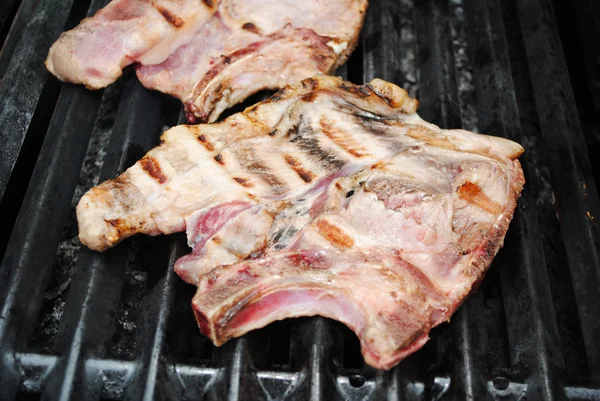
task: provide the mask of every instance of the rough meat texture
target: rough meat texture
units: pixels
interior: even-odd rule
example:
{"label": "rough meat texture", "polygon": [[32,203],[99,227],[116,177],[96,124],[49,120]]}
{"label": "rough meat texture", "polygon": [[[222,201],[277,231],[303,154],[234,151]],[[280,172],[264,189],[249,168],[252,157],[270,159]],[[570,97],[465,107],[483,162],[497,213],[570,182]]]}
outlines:
{"label": "rough meat texture", "polygon": [[427,342],[429,329],[449,318],[484,274],[502,243],[525,179],[517,158],[524,149],[512,141],[458,130],[443,130],[418,118],[415,102],[402,89],[378,79],[359,87],[332,77],[319,76],[286,88],[270,98],[217,124],[175,127],[163,135],[161,144],[118,178],[101,184],[83,197],[77,209],[81,240],[93,249],[102,250],[135,233],[160,234],[186,229],[193,252],[177,261],[176,271],[184,280],[199,287],[192,304],[201,330],[218,345],[277,319],[318,314],[345,322],[360,337],[366,363],[386,370]]}
{"label": "rough meat texture", "polygon": [[115,81],[127,65],[137,63],[137,75],[145,86],[176,96],[185,103],[190,121],[214,121],[223,110],[262,89],[278,89],[286,85],[320,73],[327,73],[344,62],[356,43],[368,0],[305,1],[235,0],[211,1],[165,0],[150,2],[146,0],[114,0],[93,17],[86,19],[74,29],[63,34],[51,48],[46,63],[49,70],[61,80],[84,84],[89,88],[101,88]]}

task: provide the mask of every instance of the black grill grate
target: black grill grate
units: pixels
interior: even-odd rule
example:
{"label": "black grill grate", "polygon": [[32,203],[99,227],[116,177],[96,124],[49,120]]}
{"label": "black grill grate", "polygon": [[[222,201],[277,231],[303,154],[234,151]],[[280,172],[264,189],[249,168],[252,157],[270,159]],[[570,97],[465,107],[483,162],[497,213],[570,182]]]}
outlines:
{"label": "black grill grate", "polygon": [[101,93],[62,83],[49,75],[42,64],[51,43],[64,30],[104,5],[106,0],[9,0],[0,7],[0,100],[0,259],[0,400],[135,400],[171,399],[244,400],[410,400],[457,399],[600,400],[600,266],[598,236],[600,204],[590,160],[597,154],[600,137],[600,33],[597,25],[600,7],[590,0],[551,4],[549,0],[371,0],[359,47],[338,73],[359,84],[377,77],[400,84],[421,101],[420,115],[444,127],[459,127],[518,140],[527,149],[522,161],[528,182],[504,246],[479,289],[458,311],[451,323],[434,329],[429,344],[388,373],[364,366],[356,338],[342,325],[320,317],[282,321],[215,349],[198,331],[189,305],[194,288],[181,282],[173,272],[173,261],[188,251],[183,235],[133,238],[100,255],[79,247],[73,209],[82,193],[100,180],[116,176],[158,142],[158,133],[182,120],[177,101],[142,88],[131,72]]}

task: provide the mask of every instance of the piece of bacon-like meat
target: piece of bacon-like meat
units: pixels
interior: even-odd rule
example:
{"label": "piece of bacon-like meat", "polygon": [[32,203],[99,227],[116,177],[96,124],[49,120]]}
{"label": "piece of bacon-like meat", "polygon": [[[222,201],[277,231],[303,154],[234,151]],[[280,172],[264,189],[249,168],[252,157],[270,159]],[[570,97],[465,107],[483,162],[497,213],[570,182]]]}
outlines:
{"label": "piece of bacon-like meat", "polygon": [[71,30],[63,33],[50,49],[46,62],[47,69],[63,81],[80,83],[91,89],[102,88],[114,82],[122,73],[123,68],[135,62],[146,64],[155,64],[163,62],[178,48],[192,39],[199,28],[211,19],[216,10],[216,2],[209,0],[202,1],[146,0],[114,0],[92,17],[84,19],[78,26]]}
{"label": "piece of bacon-like meat", "polygon": [[215,121],[224,109],[263,89],[277,89],[314,75],[331,72],[346,60],[357,41],[368,0],[303,1],[237,0],[164,0],[158,1],[136,0],[114,0],[92,17],[85,19],[74,29],[63,34],[51,47],[46,63],[49,70],[63,81],[85,84],[88,88],[97,89],[108,85],[117,79],[125,66],[135,63],[137,75],[144,86],[178,97],[185,105],[189,122]]}
{"label": "piece of bacon-like meat", "polygon": [[193,252],[177,261],[176,271],[182,279],[199,287],[192,304],[201,330],[217,344],[278,319],[319,314],[345,322],[360,337],[365,360],[374,367],[387,369],[425,344],[430,328],[449,318],[481,279],[502,244],[525,179],[517,158],[524,149],[512,141],[459,130],[443,130],[424,121],[415,112],[417,103],[398,87],[378,79],[360,87],[329,76],[318,76],[285,88],[270,98],[217,124],[175,127],[163,135],[162,144],[121,175],[88,191],[77,208],[81,241],[92,249],[103,250],[136,233],[158,234],[186,230]]}

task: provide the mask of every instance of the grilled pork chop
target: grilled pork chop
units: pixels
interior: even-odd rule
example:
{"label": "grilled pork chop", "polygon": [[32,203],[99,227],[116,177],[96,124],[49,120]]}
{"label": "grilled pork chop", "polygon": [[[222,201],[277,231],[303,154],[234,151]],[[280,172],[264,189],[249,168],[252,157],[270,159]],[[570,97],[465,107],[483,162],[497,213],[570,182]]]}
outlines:
{"label": "grilled pork chop", "polygon": [[100,251],[135,233],[169,233],[186,229],[193,252],[177,261],[176,270],[182,279],[199,287],[192,303],[200,329],[217,345],[278,319],[317,314],[342,321],[359,335],[366,363],[386,370],[427,342],[429,329],[449,318],[482,277],[501,245],[525,179],[517,158],[524,149],[509,140],[458,130],[443,130],[418,118],[416,104],[403,89],[379,79],[358,87],[334,77],[320,76],[286,87],[272,97],[217,124],[175,127],[164,134],[160,145],[123,174],[88,191],[77,207],[81,242]]}
{"label": "grilled pork chop", "polygon": [[146,87],[164,92],[179,98],[186,106],[188,118],[191,122],[215,120],[223,110],[262,89],[278,89],[286,85],[317,74],[330,72],[345,61],[356,43],[368,0],[302,1],[289,0],[274,2],[267,0],[158,0],[114,0],[93,17],[85,19],[74,29],[63,34],[51,48],[46,63],[49,70],[63,81],[82,83],[93,89],[101,88],[115,81],[127,65],[137,63],[137,76]]}

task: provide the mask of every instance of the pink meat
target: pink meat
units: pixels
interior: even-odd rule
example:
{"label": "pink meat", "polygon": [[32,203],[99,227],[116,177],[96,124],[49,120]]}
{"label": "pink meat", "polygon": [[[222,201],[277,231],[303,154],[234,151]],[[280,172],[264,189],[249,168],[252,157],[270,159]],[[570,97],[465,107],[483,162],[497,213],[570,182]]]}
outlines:
{"label": "pink meat", "polygon": [[63,81],[85,84],[88,88],[97,89],[109,85],[119,77],[126,66],[135,63],[138,77],[144,86],[177,96],[185,105],[190,122],[213,121],[228,107],[263,89],[276,89],[320,73],[328,73],[345,61],[356,43],[367,5],[367,0],[302,1],[286,0],[275,2],[268,0],[162,0],[158,1],[138,0],[114,0],[92,17],[85,19],[74,29],[63,34],[51,47],[46,62],[48,70]]}

